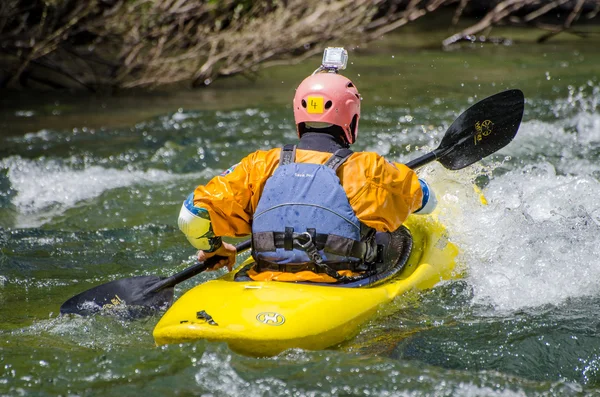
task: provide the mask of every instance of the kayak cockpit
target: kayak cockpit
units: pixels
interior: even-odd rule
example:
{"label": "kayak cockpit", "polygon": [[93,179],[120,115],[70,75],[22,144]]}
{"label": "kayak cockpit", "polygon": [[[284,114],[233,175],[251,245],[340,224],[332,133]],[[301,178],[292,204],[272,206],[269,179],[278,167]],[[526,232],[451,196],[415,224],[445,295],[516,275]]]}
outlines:
{"label": "kayak cockpit", "polygon": [[[366,271],[358,276],[352,277],[346,277],[335,283],[322,283],[306,281],[296,282],[299,283],[306,283],[312,285],[324,285],[336,287],[351,288],[365,287],[376,284],[397,276],[405,266],[412,251],[413,241],[411,233],[405,226],[401,226],[399,229],[392,233],[378,232],[375,236],[377,248],[377,258],[375,262],[367,265]],[[248,274],[256,264],[252,262],[238,270],[234,277],[234,281],[241,282],[252,282],[253,280]]]}

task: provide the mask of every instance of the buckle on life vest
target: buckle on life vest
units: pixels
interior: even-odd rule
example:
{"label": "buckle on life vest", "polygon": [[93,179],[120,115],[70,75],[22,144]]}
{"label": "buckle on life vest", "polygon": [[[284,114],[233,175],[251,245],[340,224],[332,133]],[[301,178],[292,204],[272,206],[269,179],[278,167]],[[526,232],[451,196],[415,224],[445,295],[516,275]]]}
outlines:
{"label": "buckle on life vest", "polygon": [[[317,265],[321,265],[324,261],[317,248],[313,241],[312,235],[307,232],[302,232],[296,239],[298,244],[307,254],[311,260]],[[306,242],[302,244],[300,237],[306,237]]]}

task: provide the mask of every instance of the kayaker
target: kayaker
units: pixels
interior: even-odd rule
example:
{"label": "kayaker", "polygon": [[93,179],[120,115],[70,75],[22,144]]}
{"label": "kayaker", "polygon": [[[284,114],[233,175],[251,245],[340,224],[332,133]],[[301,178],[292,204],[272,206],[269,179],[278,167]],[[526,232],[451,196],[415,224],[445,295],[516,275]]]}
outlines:
{"label": "kayaker", "polygon": [[353,82],[337,72],[345,66],[344,49],[332,48],[343,53],[325,54],[323,65],[298,86],[293,101],[294,116],[299,140],[297,144],[252,153],[224,173],[197,187],[184,202],[179,215],[178,226],[198,252],[198,259],[202,261],[215,255],[224,257],[213,269],[227,266],[230,271],[237,260],[235,246],[222,241],[223,236],[240,237],[252,234],[252,254],[257,264],[247,275],[256,280],[339,282],[366,273],[377,259],[376,232],[394,233],[411,213],[430,213],[437,203],[430,187],[405,165],[390,162],[374,152],[352,152],[349,148],[357,139],[361,98]]}

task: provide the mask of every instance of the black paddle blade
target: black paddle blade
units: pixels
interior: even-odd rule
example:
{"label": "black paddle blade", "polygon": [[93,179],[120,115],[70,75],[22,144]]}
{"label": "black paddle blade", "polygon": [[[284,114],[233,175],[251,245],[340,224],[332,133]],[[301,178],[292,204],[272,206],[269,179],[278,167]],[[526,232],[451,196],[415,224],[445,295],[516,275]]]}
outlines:
{"label": "black paddle blade", "polygon": [[518,130],[524,111],[524,96],[522,91],[516,89],[502,92],[484,99],[463,112],[452,124],[447,131],[438,148],[434,150],[435,158],[445,167],[452,170],[458,170],[466,167],[497,151],[511,142]]}
{"label": "black paddle blade", "polygon": [[85,316],[97,313],[104,310],[113,310],[118,311],[126,308],[130,315],[138,315],[145,314],[150,311],[161,310],[167,308],[172,303],[174,292],[173,288],[165,288],[155,292],[145,292],[149,288],[161,281],[161,278],[156,276],[141,276],[117,280],[92,288],[77,295],[69,299],[60,307],[60,314],[67,314],[71,313]]}

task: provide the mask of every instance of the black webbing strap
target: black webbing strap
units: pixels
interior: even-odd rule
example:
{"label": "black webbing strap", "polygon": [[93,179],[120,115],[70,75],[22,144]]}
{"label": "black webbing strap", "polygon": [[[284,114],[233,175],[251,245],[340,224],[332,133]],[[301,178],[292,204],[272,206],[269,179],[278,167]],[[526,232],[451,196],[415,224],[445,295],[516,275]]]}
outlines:
{"label": "black webbing strap", "polygon": [[286,251],[290,251],[293,250],[293,237],[294,228],[290,227],[285,227],[285,231],[283,237],[283,247]]}
{"label": "black webbing strap", "polygon": [[[340,148],[323,164],[335,171],[354,153],[352,150],[345,148]],[[281,150],[279,165],[286,165],[295,162],[296,154],[296,145],[290,144],[286,144]]]}
{"label": "black webbing strap", "polygon": [[323,164],[330,168],[335,172],[341,164],[342,164],[354,153],[351,149],[343,148],[338,150]]}
{"label": "black webbing strap", "polygon": [[[293,232],[289,233],[290,228],[286,228],[286,232],[257,232],[252,235],[253,245],[254,252],[268,252],[273,251],[277,248],[283,248],[288,251],[293,248],[303,250],[305,246],[309,241],[307,233],[297,233]],[[311,239],[318,250],[323,250],[332,254],[361,259],[365,259],[368,250],[367,243],[331,234],[321,234],[315,233],[314,236],[309,232]],[[291,240],[292,246],[288,245]]]}
{"label": "black webbing strap", "polygon": [[295,162],[296,152],[296,145],[290,144],[286,144],[281,150],[279,165],[285,165],[290,164]]}

